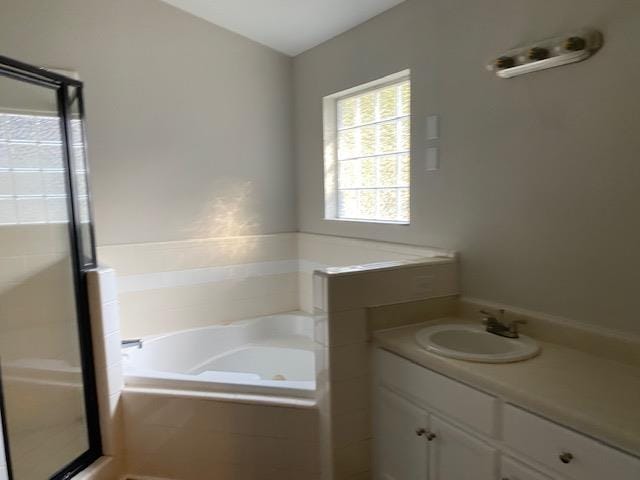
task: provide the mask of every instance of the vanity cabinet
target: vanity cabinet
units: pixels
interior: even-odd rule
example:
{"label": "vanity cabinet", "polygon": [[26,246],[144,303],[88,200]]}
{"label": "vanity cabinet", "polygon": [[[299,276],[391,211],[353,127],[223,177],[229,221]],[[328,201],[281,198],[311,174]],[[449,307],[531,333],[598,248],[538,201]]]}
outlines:
{"label": "vanity cabinet", "polygon": [[640,480],[640,459],[510,404],[479,390],[415,364],[387,351],[377,349],[375,353],[376,384],[374,390],[374,479],[379,480],[601,480],[605,478],[620,480]]}
{"label": "vanity cabinet", "polygon": [[465,431],[432,414],[430,420],[429,432],[435,436],[429,445],[429,480],[495,480],[497,450]]}
{"label": "vanity cabinet", "polygon": [[377,480],[416,480],[420,479],[447,480],[472,478],[466,476],[466,472],[473,472],[473,480],[494,480],[497,451],[479,439],[456,427],[447,421],[416,406],[383,387],[379,387],[376,392],[375,425],[376,448],[374,457],[377,461]]}

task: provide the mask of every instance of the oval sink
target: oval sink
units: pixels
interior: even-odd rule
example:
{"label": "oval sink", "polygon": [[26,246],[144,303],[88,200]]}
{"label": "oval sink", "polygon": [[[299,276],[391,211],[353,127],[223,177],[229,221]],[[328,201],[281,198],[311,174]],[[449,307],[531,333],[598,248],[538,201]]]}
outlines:
{"label": "oval sink", "polygon": [[483,326],[468,324],[446,324],[427,327],[417,332],[415,337],[418,344],[428,351],[447,357],[469,361],[491,363],[503,363],[521,361],[534,357],[539,353],[540,348],[537,342],[531,338],[521,334],[517,339],[503,337],[487,332]]}

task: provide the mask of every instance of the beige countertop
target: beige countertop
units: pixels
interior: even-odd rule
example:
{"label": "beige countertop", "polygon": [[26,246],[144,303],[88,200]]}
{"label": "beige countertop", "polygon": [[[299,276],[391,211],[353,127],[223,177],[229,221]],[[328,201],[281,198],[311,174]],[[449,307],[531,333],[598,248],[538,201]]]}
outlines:
{"label": "beige countertop", "polygon": [[445,375],[485,391],[540,415],[593,437],[603,442],[640,456],[640,368],[614,361],[554,343],[540,342],[542,351],[536,358],[520,362],[501,364],[476,363],[447,358],[428,352],[420,347],[414,339],[415,333],[426,326],[441,323],[467,323],[457,318],[449,318],[387,330],[375,332],[374,336],[377,346]]}

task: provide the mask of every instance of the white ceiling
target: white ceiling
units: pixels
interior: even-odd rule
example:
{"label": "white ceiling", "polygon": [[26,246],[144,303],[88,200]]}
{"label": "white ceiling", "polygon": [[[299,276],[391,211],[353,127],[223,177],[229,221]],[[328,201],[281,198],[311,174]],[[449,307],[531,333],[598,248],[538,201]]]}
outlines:
{"label": "white ceiling", "polygon": [[313,47],[403,2],[405,0],[162,0],[176,7],[284,53],[293,56]]}

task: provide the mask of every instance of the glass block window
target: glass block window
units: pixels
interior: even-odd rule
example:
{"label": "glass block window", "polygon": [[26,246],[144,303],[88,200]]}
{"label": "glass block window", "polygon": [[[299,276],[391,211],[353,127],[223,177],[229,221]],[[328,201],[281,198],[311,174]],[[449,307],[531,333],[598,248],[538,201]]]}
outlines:
{"label": "glass block window", "polygon": [[[66,179],[59,117],[53,116],[0,113],[0,225],[30,224],[39,223],[68,223]],[[73,138],[79,138],[79,144],[72,147],[76,149],[83,149],[81,137],[74,134]],[[80,121],[76,120],[72,128],[79,128]],[[84,176],[85,171],[77,171],[75,175]]]}
{"label": "glass block window", "polygon": [[337,127],[336,146],[337,150],[335,170],[336,176],[336,216],[340,219],[347,219],[404,223],[408,223],[410,218],[410,100],[411,90],[409,78],[376,88],[371,88],[336,100]]}

